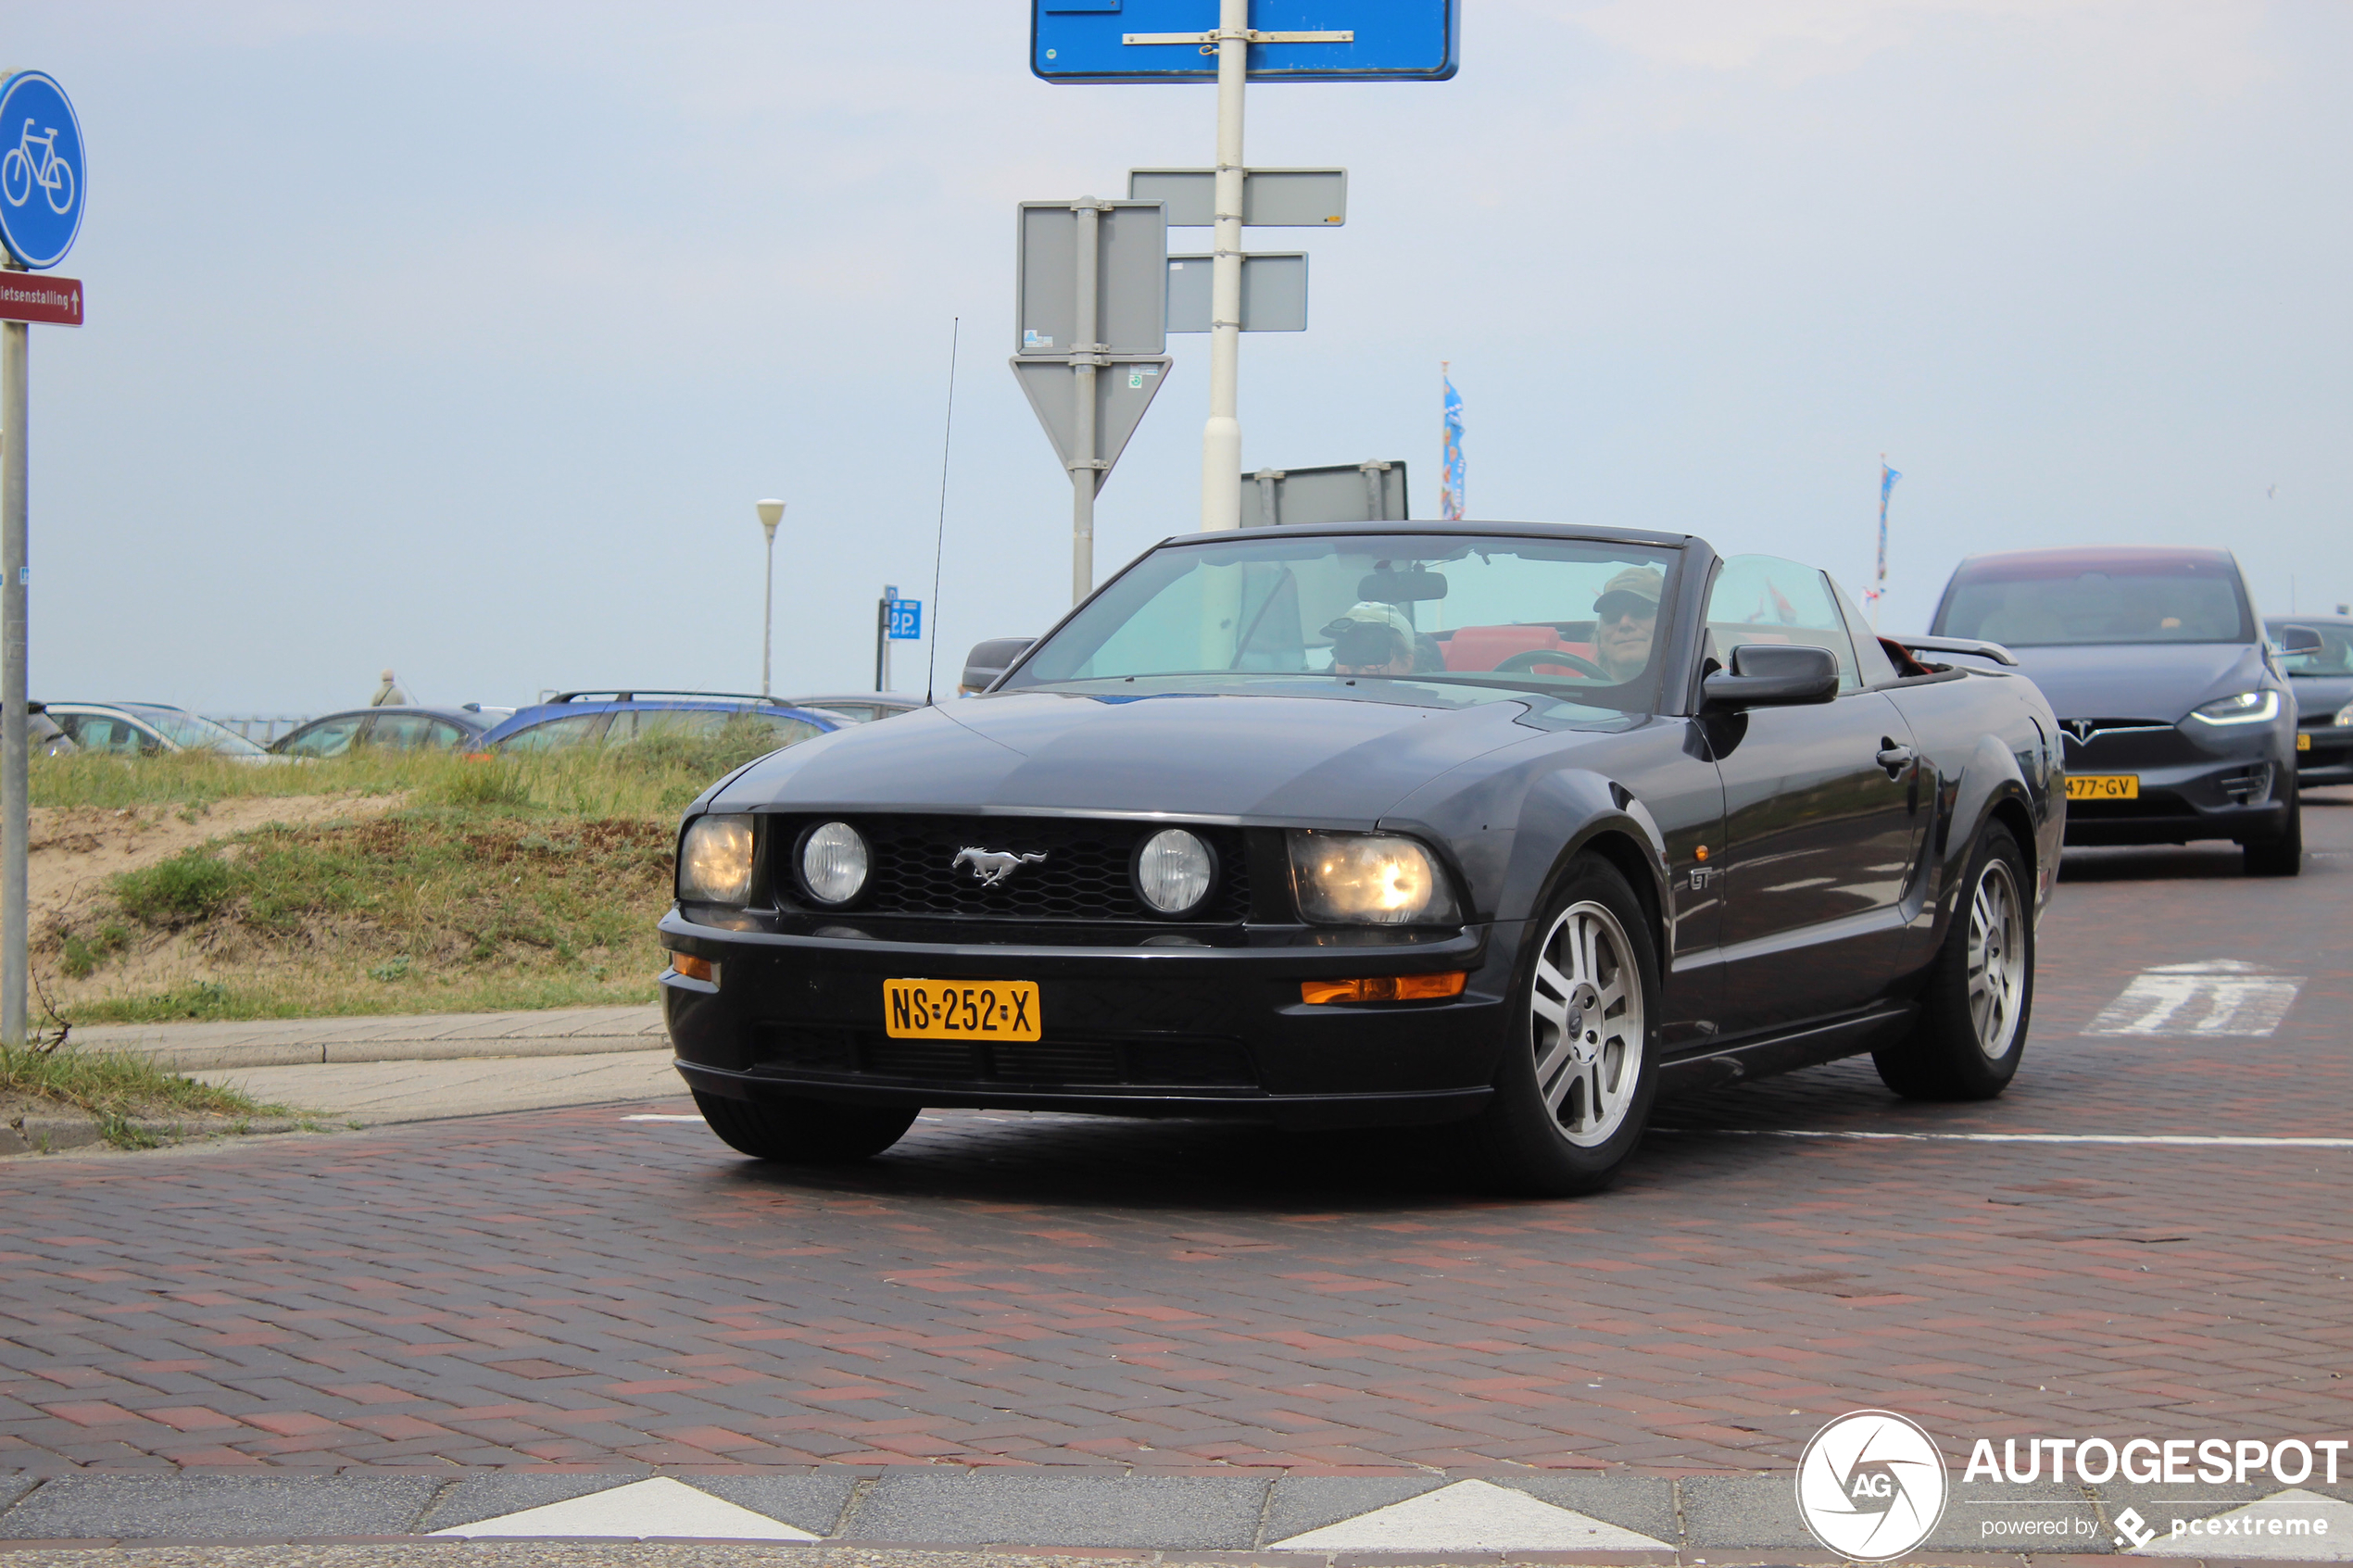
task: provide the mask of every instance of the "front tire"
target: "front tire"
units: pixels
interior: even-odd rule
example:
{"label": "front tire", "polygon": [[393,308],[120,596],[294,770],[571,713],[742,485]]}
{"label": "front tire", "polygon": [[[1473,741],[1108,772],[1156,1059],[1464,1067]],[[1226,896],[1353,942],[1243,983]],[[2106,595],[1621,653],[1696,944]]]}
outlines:
{"label": "front tire", "polygon": [[1618,870],[1596,856],[1575,860],[1529,928],[1537,938],[1518,983],[1518,1003],[1491,1104],[1468,1127],[1502,1185],[1528,1196],[1560,1197],[1600,1191],[1610,1184],[1639,1146],[1657,1088],[1657,1049],[1654,1023],[1659,987],[1657,959],[1640,902]]}
{"label": "front tire", "polygon": [[2289,812],[2286,827],[2276,838],[2265,842],[2246,844],[2243,847],[2243,867],[2245,873],[2253,876],[2295,876],[2300,874],[2303,853],[2301,828],[2300,797],[2292,786],[2288,793]]}
{"label": "front tire", "polygon": [[728,1146],[752,1158],[784,1163],[810,1165],[843,1164],[865,1160],[892,1147],[913,1123],[917,1109],[840,1104],[795,1098],[753,1103],[697,1091],[692,1096],[708,1126]]}
{"label": "front tire", "polygon": [[2023,853],[2010,829],[1996,822],[1984,828],[1970,861],[1961,897],[1921,998],[1922,1015],[1906,1039],[1873,1052],[1873,1061],[1884,1085],[1904,1098],[1932,1100],[1977,1100],[1996,1098],[2014,1078],[2022,1057],[2031,1012],[2034,970],[2032,918],[2024,890],[2032,885]]}

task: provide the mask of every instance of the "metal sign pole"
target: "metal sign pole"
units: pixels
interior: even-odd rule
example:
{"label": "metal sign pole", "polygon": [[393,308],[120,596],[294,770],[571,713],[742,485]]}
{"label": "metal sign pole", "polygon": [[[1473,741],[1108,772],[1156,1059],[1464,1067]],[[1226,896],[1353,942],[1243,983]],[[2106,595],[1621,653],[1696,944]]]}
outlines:
{"label": "metal sign pole", "polygon": [[1221,0],[1218,39],[1217,110],[1211,321],[1210,414],[1203,432],[1201,527],[1205,531],[1232,530],[1240,526],[1241,434],[1238,415],[1239,345],[1241,314],[1242,223],[1245,186],[1244,102],[1250,34],[1248,0]]}
{"label": "metal sign pole", "polygon": [[1100,340],[1100,250],[1101,205],[1090,195],[1073,205],[1076,218],[1076,322],[1070,362],[1076,380],[1075,457],[1068,465],[1073,489],[1073,603],[1076,604],[1091,593],[1095,501],[1100,486],[1101,463],[1097,458],[1097,377],[1105,347]]}
{"label": "metal sign pole", "polygon": [[29,781],[27,734],[27,614],[28,325],[12,320],[0,324],[0,818],[5,818],[5,854],[0,856],[0,1044],[20,1050],[27,1043],[29,974],[28,884]]}

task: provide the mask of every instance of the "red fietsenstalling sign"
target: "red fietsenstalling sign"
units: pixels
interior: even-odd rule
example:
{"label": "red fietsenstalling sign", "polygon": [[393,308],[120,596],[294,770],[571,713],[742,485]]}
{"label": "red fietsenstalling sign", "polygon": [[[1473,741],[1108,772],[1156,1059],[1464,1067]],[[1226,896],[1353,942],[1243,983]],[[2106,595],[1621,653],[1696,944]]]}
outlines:
{"label": "red fietsenstalling sign", "polygon": [[64,325],[78,327],[83,323],[83,297],[82,282],[75,279],[12,270],[0,270],[0,320]]}

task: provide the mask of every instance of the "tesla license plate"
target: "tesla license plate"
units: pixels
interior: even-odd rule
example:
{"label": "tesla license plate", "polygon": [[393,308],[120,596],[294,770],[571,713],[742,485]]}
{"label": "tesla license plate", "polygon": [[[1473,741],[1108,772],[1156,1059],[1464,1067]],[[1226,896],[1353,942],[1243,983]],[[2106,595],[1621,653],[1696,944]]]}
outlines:
{"label": "tesla license plate", "polygon": [[2135,800],[2140,793],[2137,775],[2070,775],[2067,780],[2067,797],[2070,800]]}
{"label": "tesla license plate", "polygon": [[893,1038],[1039,1040],[1041,1018],[1037,984],[1026,981],[949,982],[917,979],[888,979],[885,985],[886,1033]]}

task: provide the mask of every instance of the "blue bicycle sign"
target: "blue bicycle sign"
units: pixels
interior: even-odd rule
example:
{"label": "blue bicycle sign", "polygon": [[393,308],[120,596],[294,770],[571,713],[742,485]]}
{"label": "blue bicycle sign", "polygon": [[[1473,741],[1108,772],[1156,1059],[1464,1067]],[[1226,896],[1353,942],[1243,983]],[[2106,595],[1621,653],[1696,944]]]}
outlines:
{"label": "blue bicycle sign", "polygon": [[40,71],[20,71],[0,82],[0,241],[20,264],[40,270],[57,265],[69,250],[78,232],[83,209],[85,188],[83,150],[79,124],[69,100],[54,79]]}

